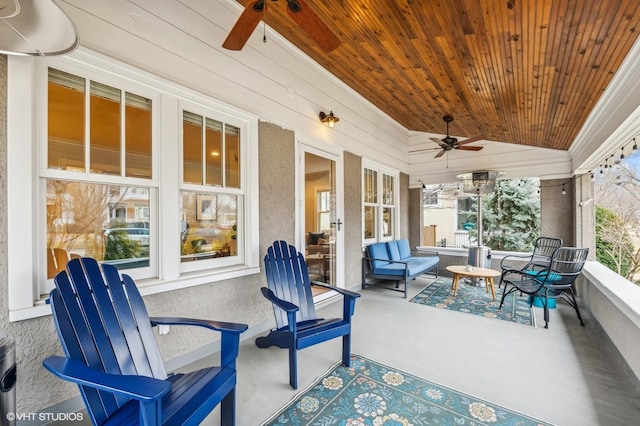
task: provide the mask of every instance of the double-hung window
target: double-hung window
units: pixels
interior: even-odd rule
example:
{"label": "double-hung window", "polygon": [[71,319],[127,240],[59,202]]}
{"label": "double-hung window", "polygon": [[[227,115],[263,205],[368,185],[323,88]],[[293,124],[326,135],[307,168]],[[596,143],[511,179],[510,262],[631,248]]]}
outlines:
{"label": "double-hung window", "polygon": [[209,97],[111,59],[80,49],[67,56],[44,58],[10,57],[8,61],[8,183],[9,307],[12,321],[46,314],[50,312],[43,302],[52,286],[52,279],[73,257],[88,256],[113,265],[135,278],[144,295],[227,279],[259,272],[258,192],[257,167],[257,117]]}
{"label": "double-hung window", "polygon": [[157,226],[149,217],[149,211],[156,211],[157,181],[153,179],[153,94],[134,92],[115,84],[107,84],[48,66],[47,73],[46,143],[39,147],[47,163],[40,171],[40,184],[46,194],[44,208],[39,212],[45,216],[46,244],[39,243],[37,247],[39,258],[46,259],[46,279],[52,279],[71,258],[89,256],[124,269],[132,276],[141,278],[156,277],[157,262],[153,254]]}
{"label": "double-hung window", "polygon": [[398,198],[398,173],[394,171],[378,165],[365,161],[363,169],[363,241],[364,245],[379,241],[391,240],[397,237],[399,227],[397,210]]}
{"label": "double-hung window", "polygon": [[240,144],[241,130],[238,126],[209,117],[206,110],[202,111],[195,105],[187,105],[182,108],[182,138],[181,219],[181,268],[185,271],[201,269],[203,264],[232,264],[238,262],[238,256],[242,256],[242,228],[237,226],[238,222],[242,223],[242,215],[244,200],[241,183],[242,153]]}

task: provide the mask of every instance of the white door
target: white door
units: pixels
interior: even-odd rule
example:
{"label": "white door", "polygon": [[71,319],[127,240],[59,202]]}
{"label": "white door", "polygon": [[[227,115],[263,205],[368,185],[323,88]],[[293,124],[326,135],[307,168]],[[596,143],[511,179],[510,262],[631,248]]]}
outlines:
{"label": "white door", "polygon": [[[300,235],[299,239],[301,250],[305,255],[311,279],[323,282],[333,286],[344,287],[343,212],[343,195],[342,156],[326,152],[301,144],[300,148],[299,185],[299,225]],[[321,300],[329,295],[319,291],[314,300]]]}

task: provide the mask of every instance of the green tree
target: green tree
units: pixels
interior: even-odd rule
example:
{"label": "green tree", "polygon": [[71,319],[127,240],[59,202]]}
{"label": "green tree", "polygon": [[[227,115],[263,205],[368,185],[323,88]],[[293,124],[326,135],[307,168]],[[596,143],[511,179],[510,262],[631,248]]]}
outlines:
{"label": "green tree", "polygon": [[540,208],[539,179],[530,178],[523,179],[504,180],[497,183],[495,191],[483,197],[483,219],[484,237],[486,245],[495,250],[516,251],[532,251],[535,240],[540,235]]}
{"label": "green tree", "polygon": [[128,259],[140,257],[144,256],[144,248],[137,242],[130,239],[124,230],[116,230],[111,232],[110,232],[105,241],[105,252],[104,259],[107,260]]}
{"label": "green tree", "polygon": [[627,279],[640,285],[640,156],[639,152],[629,157],[626,161],[612,167],[605,173],[597,173],[594,189],[594,199],[596,206],[596,256],[601,263]]}
{"label": "green tree", "polygon": [[613,211],[598,205],[596,208],[596,256],[598,261],[620,275],[629,278],[634,265],[634,247],[627,230],[625,222]]}

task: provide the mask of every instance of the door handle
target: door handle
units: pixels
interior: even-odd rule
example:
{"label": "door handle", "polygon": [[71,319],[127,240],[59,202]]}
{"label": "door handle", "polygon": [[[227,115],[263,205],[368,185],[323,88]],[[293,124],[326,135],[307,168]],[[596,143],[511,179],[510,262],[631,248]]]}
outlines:
{"label": "door handle", "polygon": [[338,219],[337,222],[330,222],[331,225],[337,225],[337,230],[340,231],[340,226],[341,228],[342,223],[340,219]]}

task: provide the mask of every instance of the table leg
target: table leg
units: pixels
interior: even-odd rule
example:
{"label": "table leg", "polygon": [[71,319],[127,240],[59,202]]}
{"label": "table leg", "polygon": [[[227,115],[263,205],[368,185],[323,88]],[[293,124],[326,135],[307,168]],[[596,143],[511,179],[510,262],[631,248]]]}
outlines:
{"label": "table leg", "polygon": [[452,286],[453,288],[453,292],[454,298],[457,294],[458,284],[459,279],[459,275],[455,273],[454,272],[453,278],[453,282]]}
{"label": "table leg", "polygon": [[493,277],[486,277],[487,287],[489,287],[490,286],[492,294],[493,301],[495,301],[495,289],[494,284]]}

